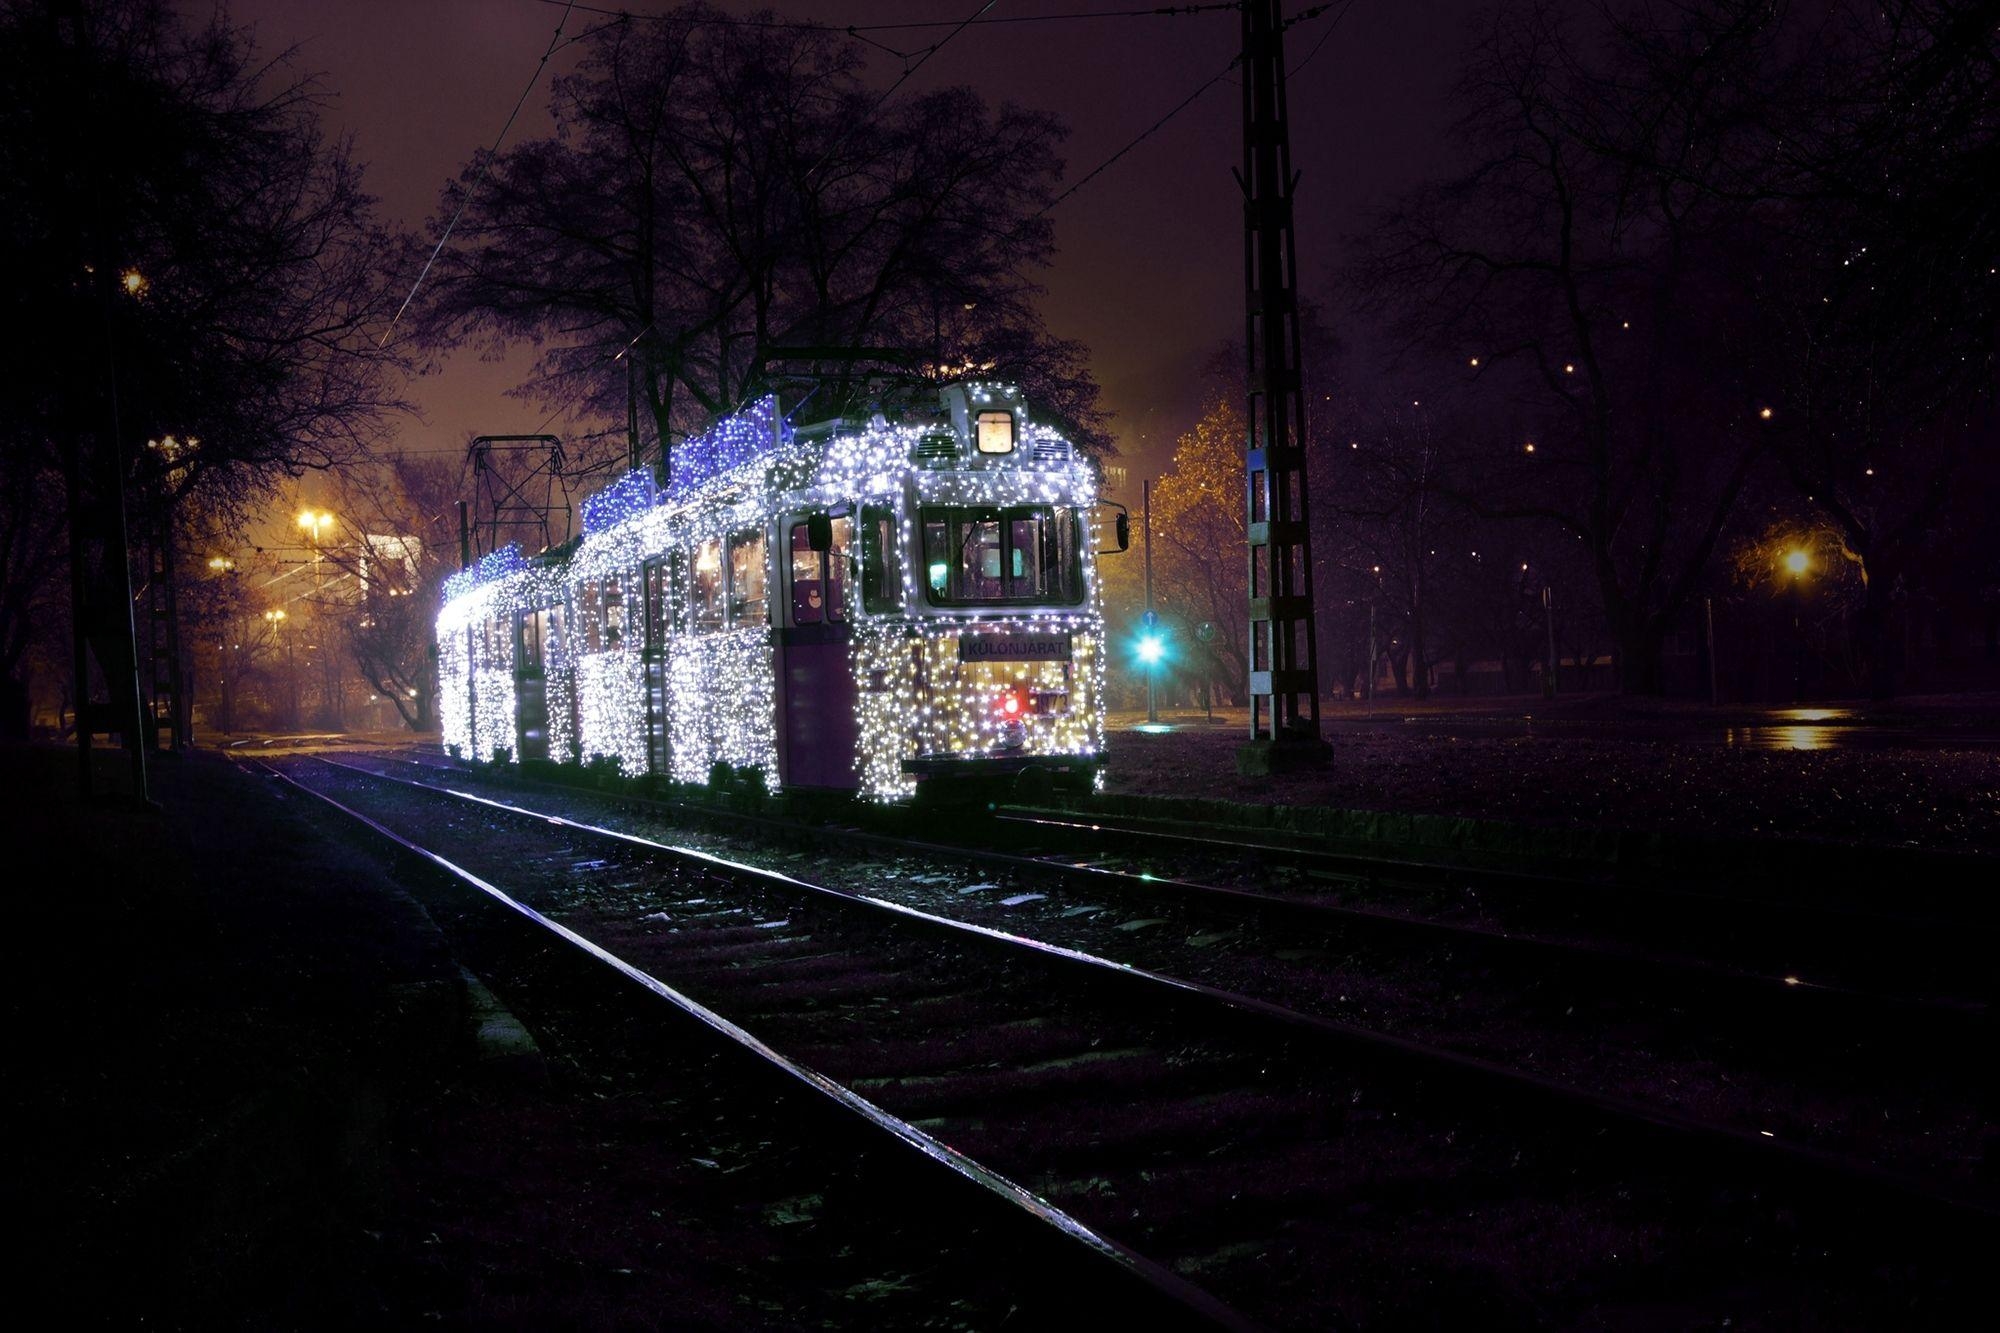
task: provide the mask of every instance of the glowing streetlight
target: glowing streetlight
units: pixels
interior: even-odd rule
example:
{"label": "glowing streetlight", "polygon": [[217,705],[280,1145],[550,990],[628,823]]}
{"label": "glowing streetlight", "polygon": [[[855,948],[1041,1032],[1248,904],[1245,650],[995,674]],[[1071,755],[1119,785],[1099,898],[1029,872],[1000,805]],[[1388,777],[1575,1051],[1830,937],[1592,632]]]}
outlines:
{"label": "glowing streetlight", "polygon": [[1770,420],[1773,416],[1773,409],[1767,406],[1760,409],[1758,415],[1761,420]]}
{"label": "glowing streetlight", "polygon": [[1802,591],[1805,578],[1811,567],[1810,555],[1806,549],[1795,547],[1785,552],[1781,563],[1790,576],[1790,596],[1793,625],[1793,700],[1795,704],[1803,701],[1803,669],[1804,647],[1802,623]]}
{"label": "glowing streetlight", "polygon": [[143,292],[147,285],[147,280],[142,273],[135,269],[127,269],[121,276],[121,285],[128,295],[137,296]]}

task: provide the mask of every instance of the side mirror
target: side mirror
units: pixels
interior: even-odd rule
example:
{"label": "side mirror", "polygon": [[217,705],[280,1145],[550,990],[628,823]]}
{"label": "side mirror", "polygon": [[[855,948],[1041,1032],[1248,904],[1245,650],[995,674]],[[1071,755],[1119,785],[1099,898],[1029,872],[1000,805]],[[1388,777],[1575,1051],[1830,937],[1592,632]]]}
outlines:
{"label": "side mirror", "polygon": [[1114,525],[1114,532],[1117,549],[1121,552],[1127,551],[1130,546],[1130,522],[1129,515],[1123,511],[1116,515]]}
{"label": "side mirror", "polygon": [[827,513],[816,513],[808,516],[806,524],[810,551],[817,553],[826,553],[832,549],[832,521]]}

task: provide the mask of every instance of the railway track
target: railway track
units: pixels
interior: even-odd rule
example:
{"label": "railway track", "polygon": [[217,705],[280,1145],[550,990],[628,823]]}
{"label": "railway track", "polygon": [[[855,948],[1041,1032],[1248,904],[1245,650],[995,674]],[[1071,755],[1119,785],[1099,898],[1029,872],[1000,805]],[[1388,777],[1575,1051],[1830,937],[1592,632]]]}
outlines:
{"label": "railway track", "polygon": [[[1964,1294],[1963,1247],[1990,1239],[1994,1215],[1984,1205],[1809,1149],[1572,1087],[1259,999],[662,844],[406,778],[321,763],[306,778],[415,844],[432,845],[640,972],[687,991],[805,1066],[877,1103],[1257,1317],[1283,1324],[1401,1321],[1627,1322],[1643,1311],[1817,1310],[1835,1324],[1884,1307],[1941,1312]],[[1897,1281],[1853,1289],[1890,1252],[1900,1257]]]}
{"label": "railway track", "polygon": [[[826,1268],[738,1298],[774,1323],[819,1322],[826,1312],[770,1302],[820,1282],[837,1312],[843,1282],[864,1289],[848,1308],[871,1327],[985,1327],[1023,1318],[1036,1323],[1139,1317],[1163,1327],[1254,1329],[1257,1324],[1193,1284],[1110,1239],[849,1089],[783,1055],[744,1029],[482,877],[327,791],[259,759],[253,767],[326,804],[338,816],[404,853],[458,894],[428,903],[454,945],[591,1084],[617,1087],[621,1102],[653,1094],[680,1115],[708,1123],[692,1130],[698,1162],[760,1193],[750,1204],[782,1224],[845,1225],[857,1233],[803,1257]],[[746,1274],[779,1256],[767,1252],[743,1254]],[[675,1225],[707,1226],[703,1219],[675,1217]],[[587,879],[594,865],[571,867]]]}
{"label": "railway track", "polygon": [[[1520,1068],[1539,1076],[1835,1152],[1993,1201],[1984,1065],[1967,1056],[1990,1036],[1990,1012],[1982,1000],[1839,987],[1703,959],[1657,955],[1615,939],[1521,933],[1493,921],[1426,920],[1382,907],[1325,902],[1321,897],[1217,885],[1075,859],[1074,852],[1008,852],[696,807],[677,807],[540,785],[545,801],[568,802],[586,818],[626,822],[654,812],[749,834],[714,846],[726,855],[769,859],[771,840],[788,839],[885,859],[822,861],[819,874],[920,908],[1082,948]],[[523,784],[447,767],[458,779],[504,793]],[[988,881],[983,895],[950,884],[970,866]],[[980,824],[963,831],[967,839],[993,832]],[[1116,908],[1139,912],[1139,919],[1116,920]]]}
{"label": "railway track", "polygon": [[1446,927],[1459,925],[1588,946],[1644,938],[1663,962],[1717,966],[1792,987],[1982,1007],[1992,998],[1992,977],[1982,964],[1996,920],[1977,877],[1940,889],[1926,883],[1883,884],[1849,873],[1840,882],[1748,883],[1699,872],[1676,876],[1559,873],[1428,862],[1287,841],[1257,839],[1229,830],[1196,831],[1153,821],[1002,807],[993,818],[1024,844],[1041,843],[1066,856],[1086,855],[1095,864],[1172,857],[1207,884],[1245,887],[1290,901],[1357,907]]}

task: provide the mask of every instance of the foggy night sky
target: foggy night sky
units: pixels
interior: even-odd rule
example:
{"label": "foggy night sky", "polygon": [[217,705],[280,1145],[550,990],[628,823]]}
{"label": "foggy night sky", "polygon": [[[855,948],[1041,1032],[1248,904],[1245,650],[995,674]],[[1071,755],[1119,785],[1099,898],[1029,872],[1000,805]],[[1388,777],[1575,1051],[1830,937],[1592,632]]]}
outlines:
{"label": "foggy night sky", "polygon": [[[1240,89],[1222,82],[1055,211],[1057,259],[1041,276],[1050,331],[1085,342],[1123,455],[1135,476],[1156,470],[1200,403],[1199,365],[1220,341],[1241,336],[1243,310],[1240,194],[1229,170],[1241,163]],[[419,227],[437,208],[441,189],[473,151],[491,144],[552,35],[563,9],[537,0],[234,0],[229,16],[254,28],[263,54],[296,46],[298,68],[324,76],[329,133],[351,133],[386,220]],[[1303,173],[1298,195],[1299,260],[1305,297],[1323,290],[1342,234],[1361,225],[1367,207],[1415,182],[1448,153],[1449,93],[1472,0],[1356,0],[1331,37],[1290,84],[1294,167]],[[1066,189],[1227,64],[1241,43],[1238,15],[1222,13],[971,26],[925,64],[904,89],[968,83],[993,103],[1008,100],[1056,113],[1068,123]],[[422,416],[399,427],[403,448],[456,451],[470,433],[530,431],[547,412],[503,394],[526,377],[532,354],[525,349],[496,364],[462,353],[410,387]],[[723,9],[748,14],[763,8],[836,26],[963,18],[978,0],[807,0],[772,7],[724,0]],[[552,59],[503,146],[546,135],[548,78],[572,70],[584,48],[572,45]],[[1137,0],[999,0],[989,18],[1145,6]],[[1287,33],[1287,66],[1295,68],[1326,32],[1338,8]],[[949,28],[870,34],[899,50],[921,50]],[[902,71],[896,58],[869,48],[868,81],[883,89]],[[577,10],[566,36],[607,20]],[[183,0],[190,17],[206,18],[213,5]],[[634,14],[668,6],[635,0]]]}

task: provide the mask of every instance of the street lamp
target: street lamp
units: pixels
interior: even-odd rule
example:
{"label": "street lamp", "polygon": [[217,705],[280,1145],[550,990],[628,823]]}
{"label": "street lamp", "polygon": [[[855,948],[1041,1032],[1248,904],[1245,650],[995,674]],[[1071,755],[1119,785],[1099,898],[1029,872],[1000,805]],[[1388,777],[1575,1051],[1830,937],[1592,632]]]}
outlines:
{"label": "street lamp", "polygon": [[[301,511],[297,519],[298,525],[306,534],[313,553],[315,623],[322,635],[325,631],[324,617],[325,613],[322,553],[322,542],[325,531],[336,524],[336,517],[327,511],[308,508]],[[333,725],[340,725],[341,711],[337,697],[332,656],[322,648],[322,706]]]}
{"label": "street lamp", "polygon": [[1784,554],[1782,563],[1790,577],[1793,649],[1792,695],[1794,704],[1803,702],[1803,668],[1804,646],[1802,627],[1802,602],[1804,581],[1811,568],[1810,553],[1802,548],[1793,548]]}
{"label": "street lamp", "polygon": [[287,612],[281,608],[264,611],[263,615],[273,632],[283,639],[286,648],[288,712],[288,723],[296,728],[298,707],[298,687],[293,654],[293,636],[283,633],[284,625],[288,618]]}

